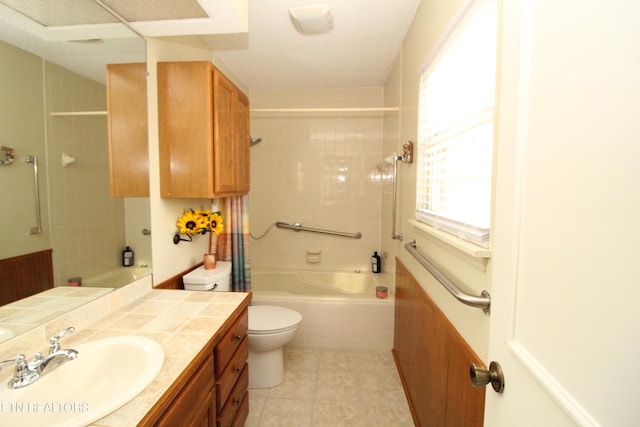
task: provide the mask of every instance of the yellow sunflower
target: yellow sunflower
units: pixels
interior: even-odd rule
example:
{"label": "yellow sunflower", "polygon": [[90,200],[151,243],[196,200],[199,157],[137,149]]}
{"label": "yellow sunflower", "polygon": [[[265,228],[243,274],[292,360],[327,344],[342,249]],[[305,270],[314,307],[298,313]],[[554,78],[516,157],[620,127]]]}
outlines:
{"label": "yellow sunflower", "polygon": [[223,219],[219,212],[216,212],[211,214],[209,222],[208,227],[209,230],[216,233],[218,236],[224,229]]}
{"label": "yellow sunflower", "polygon": [[198,215],[196,212],[189,210],[191,211],[185,211],[181,217],[176,224],[178,228],[180,233],[185,234],[193,235],[199,233],[204,229],[205,231],[207,228],[207,224],[202,215]]}
{"label": "yellow sunflower", "polygon": [[211,230],[209,228],[211,213],[211,211],[206,209],[198,209],[200,210],[195,210],[195,214],[199,216],[201,218],[203,225],[201,230],[199,231],[203,234],[207,234],[205,233]]}

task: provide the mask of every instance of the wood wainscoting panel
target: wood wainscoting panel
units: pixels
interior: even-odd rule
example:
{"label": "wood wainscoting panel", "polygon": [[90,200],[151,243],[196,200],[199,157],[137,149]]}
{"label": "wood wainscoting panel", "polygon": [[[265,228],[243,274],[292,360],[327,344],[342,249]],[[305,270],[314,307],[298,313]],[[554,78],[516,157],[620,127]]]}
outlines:
{"label": "wood wainscoting panel", "polygon": [[416,426],[478,427],[483,425],[485,388],[473,388],[469,378],[469,364],[474,363],[484,364],[420,285],[400,261],[396,259],[396,276],[394,354]]}
{"label": "wood wainscoting panel", "polygon": [[45,250],[0,260],[0,305],[4,305],[30,296],[43,291],[54,287],[53,267],[52,258],[52,249]]}

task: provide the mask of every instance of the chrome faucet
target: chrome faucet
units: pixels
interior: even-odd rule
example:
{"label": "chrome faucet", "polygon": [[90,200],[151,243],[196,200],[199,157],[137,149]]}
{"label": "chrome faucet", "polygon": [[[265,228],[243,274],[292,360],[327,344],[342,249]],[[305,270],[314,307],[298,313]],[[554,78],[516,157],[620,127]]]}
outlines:
{"label": "chrome faucet", "polygon": [[[49,348],[49,354],[45,357],[39,352],[35,354],[33,361],[27,362],[24,354],[19,354],[13,359],[1,361],[0,365],[8,363],[15,363],[14,373],[8,384],[8,388],[21,388],[29,385],[38,380],[41,376],[66,362],[75,359],[78,355],[78,351],[71,349],[61,349],[59,342],[61,338],[76,331],[74,327],[69,327],[50,339]],[[50,365],[52,367],[47,369]]]}

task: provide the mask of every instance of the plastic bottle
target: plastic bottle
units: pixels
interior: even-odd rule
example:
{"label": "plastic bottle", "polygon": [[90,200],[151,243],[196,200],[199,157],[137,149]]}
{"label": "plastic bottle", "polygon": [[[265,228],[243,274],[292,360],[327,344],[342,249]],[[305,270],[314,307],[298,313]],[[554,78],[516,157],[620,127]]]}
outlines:
{"label": "plastic bottle", "polygon": [[122,253],[122,265],[126,267],[131,266],[133,266],[134,262],[134,253],[130,248],[128,245]]}
{"label": "plastic bottle", "polygon": [[381,271],[381,258],[377,253],[377,251],[375,251],[371,258],[371,268],[373,273],[380,273]]}

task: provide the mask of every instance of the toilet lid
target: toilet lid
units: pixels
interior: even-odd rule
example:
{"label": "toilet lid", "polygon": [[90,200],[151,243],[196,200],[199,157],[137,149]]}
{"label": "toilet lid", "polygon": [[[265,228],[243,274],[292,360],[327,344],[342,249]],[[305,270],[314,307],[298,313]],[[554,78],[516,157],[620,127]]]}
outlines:
{"label": "toilet lid", "polygon": [[255,306],[249,306],[248,321],[248,332],[256,334],[273,333],[290,329],[297,326],[302,321],[302,315],[295,311],[284,307],[260,305]]}

